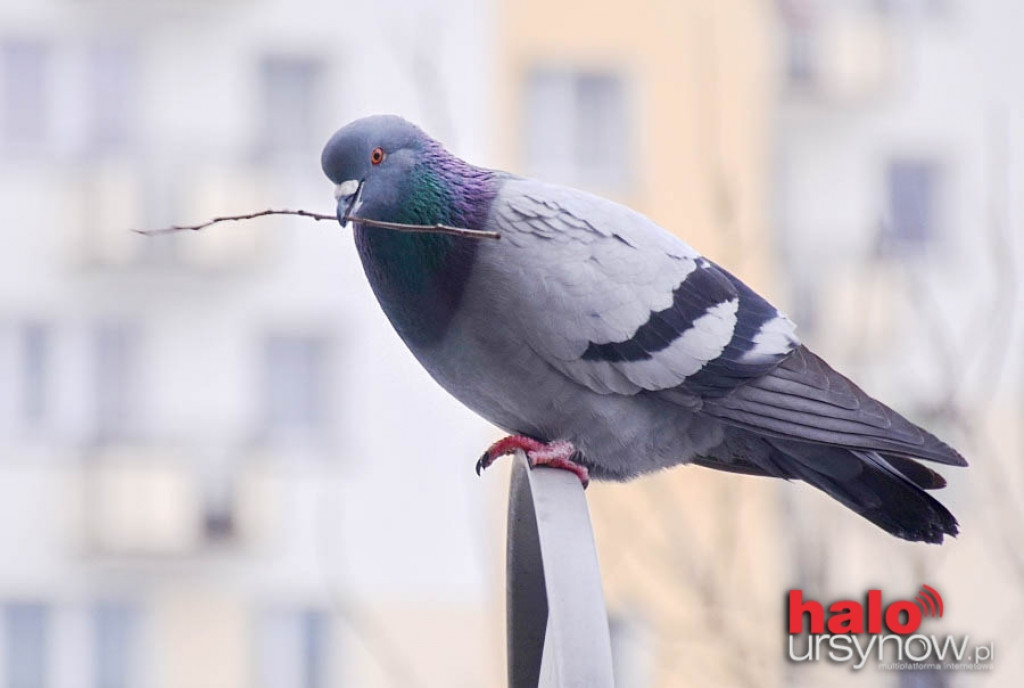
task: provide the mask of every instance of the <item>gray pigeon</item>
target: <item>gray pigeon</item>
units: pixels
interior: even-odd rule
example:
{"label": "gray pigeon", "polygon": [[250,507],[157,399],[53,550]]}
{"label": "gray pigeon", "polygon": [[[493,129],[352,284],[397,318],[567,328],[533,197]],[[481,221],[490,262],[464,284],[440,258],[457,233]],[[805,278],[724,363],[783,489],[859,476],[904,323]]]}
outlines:
{"label": "gray pigeon", "polygon": [[419,225],[443,224],[501,233],[499,241],[384,229],[353,221],[356,246],[372,289],[398,334],[433,378],[469,408],[513,435],[491,446],[477,465],[478,472],[498,457],[522,447],[533,465],[552,465],[575,471],[582,479],[623,480],[686,462],[724,471],[806,481],[898,538],[936,543],[958,532],[956,518],[925,491],[945,486],[944,478],[917,460],[965,467],[961,454],[871,397],[800,343],[791,321],[741,281],[644,216],[624,206],[584,192],[471,165],[454,156],[417,127],[396,116],[372,116],[352,122],[334,134],[322,153],[322,170],[336,186],[338,216]]}

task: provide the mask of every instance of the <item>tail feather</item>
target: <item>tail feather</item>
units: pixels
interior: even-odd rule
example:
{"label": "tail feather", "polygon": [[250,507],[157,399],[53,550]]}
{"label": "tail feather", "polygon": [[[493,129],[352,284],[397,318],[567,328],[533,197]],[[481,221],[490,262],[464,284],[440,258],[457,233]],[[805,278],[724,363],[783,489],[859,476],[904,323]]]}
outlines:
{"label": "tail feather", "polygon": [[946,483],[938,474],[906,457],[869,451],[770,438],[767,442],[774,448],[770,459],[791,477],[800,479],[825,492],[849,508],[893,535],[904,539],[939,544],[946,535],[957,536],[958,522],[944,506],[924,491],[942,486]]}
{"label": "tail feather", "polygon": [[968,465],[956,450],[870,396],[805,347],[800,346],[769,373],[736,388],[728,395],[704,399],[701,412],[725,425],[725,440],[700,462],[715,468],[799,479],[817,487],[893,535],[911,540],[940,543],[945,535],[957,535],[957,521],[940,503],[924,492],[945,486],[943,477],[917,461],[924,460],[955,466]]}
{"label": "tail feather", "polygon": [[935,471],[919,463],[912,458],[881,452],[863,452],[867,455],[871,456],[873,461],[877,457],[886,463],[891,468],[924,490],[932,490],[944,488],[947,484],[945,478]]}

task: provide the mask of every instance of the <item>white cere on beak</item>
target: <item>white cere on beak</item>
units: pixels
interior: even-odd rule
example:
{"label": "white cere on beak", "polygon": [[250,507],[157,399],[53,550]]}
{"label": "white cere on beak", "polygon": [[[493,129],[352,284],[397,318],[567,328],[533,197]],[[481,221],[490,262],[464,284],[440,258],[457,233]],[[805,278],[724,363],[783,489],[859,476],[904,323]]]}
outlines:
{"label": "white cere on beak", "polygon": [[348,180],[344,182],[336,185],[334,194],[336,201],[353,195],[359,188],[359,180]]}

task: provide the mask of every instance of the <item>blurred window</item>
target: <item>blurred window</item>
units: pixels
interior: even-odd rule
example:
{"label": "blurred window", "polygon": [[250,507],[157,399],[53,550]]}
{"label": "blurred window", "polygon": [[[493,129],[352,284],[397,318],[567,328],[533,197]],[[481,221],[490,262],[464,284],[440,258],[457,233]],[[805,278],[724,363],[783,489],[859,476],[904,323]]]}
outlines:
{"label": "blurred window", "polygon": [[222,467],[218,470],[211,466],[206,470],[202,485],[203,531],[208,544],[230,544],[238,534],[238,525],[236,521],[237,501],[235,490],[235,475]]}
{"label": "blurred window", "polygon": [[101,45],[93,47],[89,57],[90,116],[88,136],[90,150],[101,153],[119,153],[128,150],[137,141],[139,84],[137,71],[139,62],[134,50],[122,45]]}
{"label": "blurred window", "polygon": [[139,662],[139,614],[135,607],[125,604],[102,603],[95,607],[92,614],[94,634],[94,688],[131,688],[140,682]]}
{"label": "blurred window", "polygon": [[265,342],[266,408],[266,419],[269,431],[276,436],[292,434],[310,434],[320,432],[327,419],[326,399],[327,343],[323,337],[295,335],[270,335]]}
{"label": "blurred window", "polygon": [[936,212],[937,188],[939,172],[936,164],[932,161],[911,159],[898,159],[890,162],[887,173],[889,228],[889,239],[903,247],[923,247],[936,238]]}
{"label": "blurred window", "polygon": [[95,403],[97,439],[103,443],[128,439],[134,434],[138,406],[139,340],[137,330],[127,323],[103,323],[95,331]]}
{"label": "blurred window", "polygon": [[817,77],[817,67],[816,63],[817,51],[816,35],[813,27],[805,23],[794,23],[789,26],[786,32],[786,58],[787,80],[791,86],[799,88],[809,88],[815,85]]}
{"label": "blurred window", "polygon": [[948,688],[947,671],[930,669],[907,669],[898,672],[898,688]]}
{"label": "blurred window", "polygon": [[48,88],[49,55],[47,46],[41,42],[22,39],[12,39],[0,43],[0,134],[5,148],[34,149],[45,143],[50,134],[50,108]]}
{"label": "blurred window", "polygon": [[40,324],[29,324],[24,327],[21,334],[21,400],[22,416],[27,425],[36,425],[45,419],[48,408],[47,394],[49,382],[51,359],[50,333],[47,327]]}
{"label": "blurred window", "polygon": [[808,89],[814,86],[818,80],[819,38],[819,14],[815,5],[807,0],[778,0],[778,8],[784,24],[785,74],[789,86],[798,89]]}
{"label": "blurred window", "polygon": [[329,684],[328,667],[329,618],[326,614],[318,610],[305,609],[296,611],[277,611],[261,615],[258,636],[258,669],[261,688],[324,688]]}
{"label": "blurred window", "polygon": [[952,0],[875,0],[875,4],[879,11],[885,13],[908,12],[915,12],[928,15],[939,16],[946,14],[952,9]]}
{"label": "blurred window", "polygon": [[525,131],[527,164],[532,174],[549,180],[575,184],[619,188],[629,180],[628,142],[629,138],[628,110],[625,80],[617,74],[592,70],[552,69],[537,69],[530,73],[527,80]]}
{"label": "blurred window", "polygon": [[5,650],[6,660],[4,688],[45,688],[48,683],[48,637],[49,633],[47,608],[43,605],[28,603],[7,604],[4,610]]}
{"label": "blurred window", "polygon": [[320,113],[321,79],[324,65],[319,60],[297,57],[266,57],[261,64],[262,101],[260,111],[263,119],[258,146],[264,153],[275,157],[296,154],[303,154],[319,145],[313,138]]}

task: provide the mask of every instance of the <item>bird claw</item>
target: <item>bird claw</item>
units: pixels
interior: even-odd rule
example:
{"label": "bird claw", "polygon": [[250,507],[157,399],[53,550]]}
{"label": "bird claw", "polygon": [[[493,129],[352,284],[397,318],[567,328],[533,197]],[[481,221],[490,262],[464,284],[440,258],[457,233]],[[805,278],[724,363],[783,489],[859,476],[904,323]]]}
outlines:
{"label": "bird claw", "polygon": [[481,475],[482,471],[489,467],[493,463],[493,459],[492,459],[486,450],[481,456],[479,460],[476,462],[475,469],[477,476]]}
{"label": "bird claw", "polygon": [[478,476],[496,460],[502,456],[515,453],[519,449],[526,453],[530,468],[544,466],[571,471],[577,476],[585,490],[589,483],[589,474],[587,468],[570,460],[576,453],[576,447],[569,441],[559,441],[546,443],[521,435],[512,435],[496,442],[484,452],[476,464],[475,469]]}

